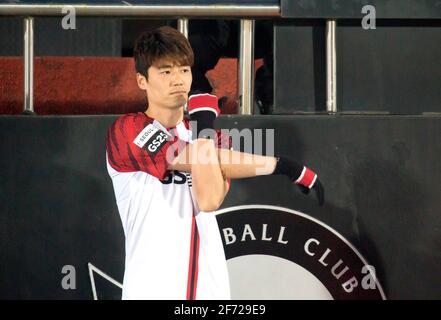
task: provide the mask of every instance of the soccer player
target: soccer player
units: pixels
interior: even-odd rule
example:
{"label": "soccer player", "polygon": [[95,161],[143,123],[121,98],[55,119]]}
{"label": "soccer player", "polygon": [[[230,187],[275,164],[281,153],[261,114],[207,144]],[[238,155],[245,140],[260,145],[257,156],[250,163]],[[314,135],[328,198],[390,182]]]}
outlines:
{"label": "soccer player", "polygon": [[[218,209],[228,192],[230,179],[272,174],[285,174],[305,192],[315,189],[320,204],[323,204],[323,188],[316,174],[306,167],[286,157],[259,156],[230,150],[227,139],[209,133],[219,112],[217,97],[209,94],[199,94],[188,97],[192,81],[193,52],[186,38],[175,29],[168,27],[161,27],[153,31],[143,33],[136,42],[134,52],[137,82],[140,89],[144,90],[148,101],[145,112],[126,114],[117,119],[108,130],[106,150],[107,168],[113,184],[117,204],[125,235],[125,247],[126,255],[122,299],[230,299],[229,278],[223,246],[214,211]],[[190,120],[184,117],[184,106],[187,102]]]}

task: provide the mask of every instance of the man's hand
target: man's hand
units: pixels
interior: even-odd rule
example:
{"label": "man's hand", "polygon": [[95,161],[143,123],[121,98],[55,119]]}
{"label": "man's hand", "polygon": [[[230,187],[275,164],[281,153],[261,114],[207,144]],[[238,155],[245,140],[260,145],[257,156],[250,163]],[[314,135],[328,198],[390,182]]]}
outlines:
{"label": "man's hand", "polygon": [[215,120],[220,113],[218,105],[218,100],[217,96],[206,93],[202,93],[198,94],[194,94],[189,97],[188,104],[188,112],[190,117],[190,121],[196,122],[196,130],[193,130],[193,139],[202,138],[200,136],[200,132],[205,129],[213,129]]}
{"label": "man's hand", "polygon": [[[315,182],[312,187],[312,189],[314,189],[316,193],[317,198],[320,206],[323,206],[324,204],[324,188],[322,184],[318,178],[317,178]],[[311,189],[302,185],[298,184],[298,186],[302,192],[302,193],[307,194],[309,194],[310,190]]]}
{"label": "man's hand", "polygon": [[277,157],[277,162],[273,175],[282,174],[288,176],[293,183],[297,184],[301,191],[305,194],[309,194],[310,189],[314,189],[320,206],[324,206],[324,190],[323,186],[321,182],[318,178],[317,174],[308,168],[286,157]]}

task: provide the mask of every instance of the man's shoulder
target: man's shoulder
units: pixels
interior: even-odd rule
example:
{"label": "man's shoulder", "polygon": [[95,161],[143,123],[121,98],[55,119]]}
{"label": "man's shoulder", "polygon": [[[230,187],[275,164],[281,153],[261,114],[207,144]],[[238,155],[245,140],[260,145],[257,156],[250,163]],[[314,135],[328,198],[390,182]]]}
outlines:
{"label": "man's shoulder", "polygon": [[153,122],[153,120],[145,115],[146,114],[142,112],[138,112],[136,113],[130,113],[122,115],[115,120],[109,129],[110,130],[123,130],[141,128],[145,127],[148,124]]}
{"label": "man's shoulder", "polygon": [[154,120],[146,116],[147,115],[143,112],[135,112],[133,113],[123,114],[115,120],[115,123],[119,123],[136,122],[150,123]]}

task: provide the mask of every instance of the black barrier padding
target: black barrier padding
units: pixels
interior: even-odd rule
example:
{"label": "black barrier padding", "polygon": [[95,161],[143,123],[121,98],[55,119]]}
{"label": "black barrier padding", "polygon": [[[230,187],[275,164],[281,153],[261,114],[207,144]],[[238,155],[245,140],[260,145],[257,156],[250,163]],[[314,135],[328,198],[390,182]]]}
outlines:
{"label": "black barrier padding", "polygon": [[363,18],[362,9],[365,5],[370,5],[376,8],[377,18],[398,19],[439,19],[441,16],[441,11],[438,0],[371,0],[367,1],[363,0],[335,0],[331,1],[323,0],[312,1],[294,0],[281,0],[281,13],[282,17],[295,18],[318,18],[325,19],[334,18],[338,19],[345,18]]}
{"label": "black barrier padding", "polygon": [[326,205],[320,208],[314,195],[306,196],[282,177],[263,177],[233,181],[230,193],[222,206],[226,207],[242,204],[264,204],[282,206],[303,212],[324,222],[339,232],[357,247],[365,257],[375,268],[386,295],[390,299],[440,299],[441,289],[436,279],[440,278],[441,262],[441,214],[440,192],[441,188],[441,146],[438,141],[441,134],[441,117],[381,116],[269,116],[237,117],[218,120],[218,127],[253,128],[275,128],[275,152],[288,154],[302,161],[318,173],[326,189]]}
{"label": "black barrier padding", "polygon": [[[399,22],[378,22],[375,30],[363,30],[360,20],[337,24],[337,109],[341,112],[363,112],[418,115],[427,112],[440,112],[441,90],[441,41],[434,41],[441,38],[440,22],[433,22],[424,26],[412,25],[401,26]],[[292,114],[298,112],[320,112],[326,110],[326,29],[324,21],[300,21],[288,20],[279,22],[275,25],[275,79],[274,114]]]}
{"label": "black barrier padding", "polygon": [[[285,178],[270,176],[232,181],[231,190],[222,207],[250,204],[264,204],[282,206],[303,212],[324,222],[352,242],[375,268],[387,297],[391,299],[438,299],[441,295],[439,280],[441,265],[441,204],[439,200],[441,185],[441,146],[438,141],[441,134],[441,117],[319,116],[258,116],[252,117],[228,116],[217,120],[218,127],[230,128],[275,129],[275,152],[287,154],[303,162],[318,173],[326,189],[326,205],[320,209],[314,195],[305,196]],[[92,294],[87,267],[88,261],[118,281],[122,282],[124,263],[124,238],[111,183],[105,168],[105,135],[108,127],[117,116],[18,117],[0,116],[0,258],[0,298],[92,299]],[[61,285],[64,276],[61,272],[64,265],[73,265],[76,269],[77,282],[76,290],[64,290]],[[119,299],[119,291],[100,278],[96,282],[99,298]]]}
{"label": "black barrier padding", "polygon": [[[118,281],[122,282],[124,264],[124,238],[114,198],[112,185],[105,166],[105,132],[115,117],[0,117],[1,142],[0,147],[0,203],[1,208],[0,229],[1,257],[0,298],[41,299],[93,299],[87,264],[91,263]],[[62,285],[62,278],[68,274],[62,274],[62,270],[65,265],[72,265],[76,269],[76,290],[63,290]],[[112,298],[120,298],[121,290],[117,291]]]}
{"label": "black barrier padding", "polygon": [[324,21],[305,22],[291,21],[279,21],[275,23],[274,34],[274,85],[274,106],[272,114],[288,114],[298,112],[318,112],[326,110],[326,41],[325,34],[326,26]]}
{"label": "black barrier padding", "polygon": [[393,114],[420,114],[424,112],[441,112],[441,89],[441,41],[434,41],[441,38],[441,23],[435,25],[422,27],[387,25],[378,24],[376,30],[365,30],[360,28],[360,24],[347,25],[338,27],[337,46],[338,50],[337,59],[337,79],[338,87],[337,92],[339,111],[384,111]]}
{"label": "black barrier padding", "polygon": [[[35,24],[36,26],[34,34],[34,50],[35,56],[95,56],[99,57],[104,56],[121,56],[121,39],[122,35],[121,24],[121,19],[98,17],[79,17],[76,19],[75,30],[70,29],[66,30],[61,27],[62,17],[35,17]],[[21,39],[23,32],[23,22],[21,18],[17,17],[1,17],[0,22],[0,56],[22,56],[23,46]]]}

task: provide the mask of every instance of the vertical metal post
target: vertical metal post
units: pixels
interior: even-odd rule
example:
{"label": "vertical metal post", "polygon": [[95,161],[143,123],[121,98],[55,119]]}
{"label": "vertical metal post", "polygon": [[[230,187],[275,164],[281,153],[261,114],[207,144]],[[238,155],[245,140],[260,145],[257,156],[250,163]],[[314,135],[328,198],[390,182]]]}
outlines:
{"label": "vertical metal post", "polygon": [[25,81],[24,86],[24,113],[32,114],[34,113],[33,98],[33,93],[34,59],[34,17],[25,17],[24,20],[24,78]]}
{"label": "vertical metal post", "polygon": [[327,113],[337,113],[337,73],[336,50],[336,20],[328,20],[326,23],[326,58],[327,80]]}
{"label": "vertical metal post", "polygon": [[189,24],[188,18],[179,18],[178,21],[177,25],[178,27],[178,31],[182,33],[187,39],[188,37],[188,22]]}
{"label": "vertical metal post", "polygon": [[[188,28],[189,22],[188,18],[180,18],[177,23],[178,31],[181,32],[188,40]],[[188,109],[188,105],[189,104],[185,103],[184,108],[184,112],[186,113]]]}
{"label": "vertical metal post", "polygon": [[238,85],[239,109],[239,114],[244,115],[249,115],[253,114],[254,90],[254,33],[255,21],[250,19],[242,19],[240,22],[240,41]]}

